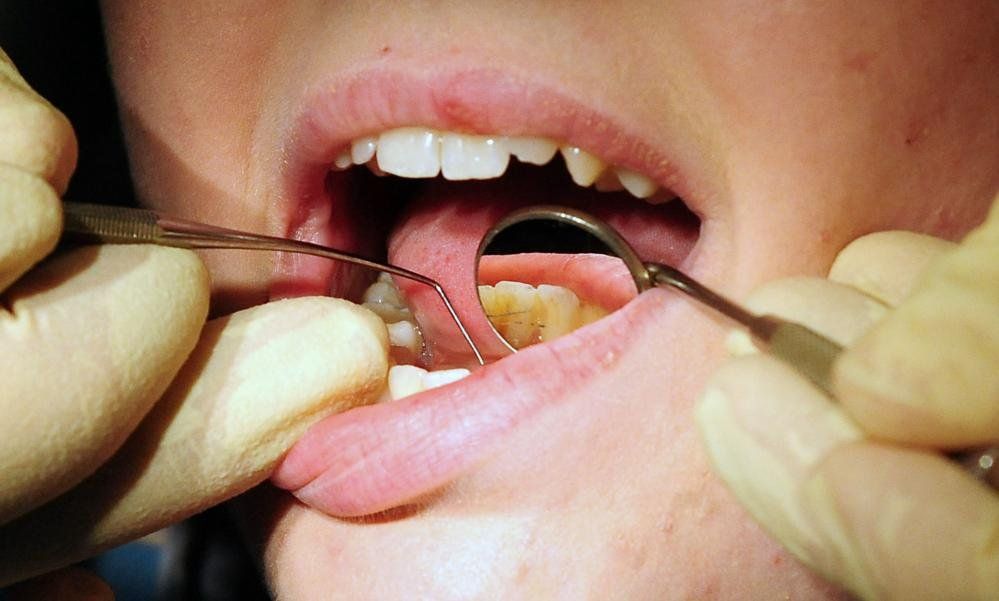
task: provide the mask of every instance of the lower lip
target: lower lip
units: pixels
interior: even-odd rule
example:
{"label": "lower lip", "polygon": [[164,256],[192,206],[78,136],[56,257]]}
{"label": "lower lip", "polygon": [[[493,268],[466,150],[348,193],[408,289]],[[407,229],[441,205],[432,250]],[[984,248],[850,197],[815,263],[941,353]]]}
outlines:
{"label": "lower lip", "polygon": [[654,289],[642,295],[617,312],[574,333],[547,344],[534,346],[486,367],[456,383],[396,401],[358,408],[326,419],[312,427],[292,449],[271,478],[277,486],[292,491],[301,501],[327,514],[340,517],[361,516],[401,506],[447,484],[488,455],[496,452],[504,437],[545,407],[570,401],[574,393],[591,385],[594,379],[614,370],[640,333],[662,317],[663,306],[669,302],[664,291]]}

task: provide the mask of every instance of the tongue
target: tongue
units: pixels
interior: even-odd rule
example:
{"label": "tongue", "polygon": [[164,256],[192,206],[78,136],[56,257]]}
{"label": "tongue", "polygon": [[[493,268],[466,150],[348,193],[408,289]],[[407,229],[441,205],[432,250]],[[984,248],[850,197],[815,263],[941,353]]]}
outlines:
{"label": "tongue", "polygon": [[[602,193],[574,186],[563,173],[533,168],[520,168],[534,177],[511,176],[480,182],[450,182],[439,178],[428,182],[407,206],[389,237],[388,262],[434,278],[445,290],[470,333],[485,356],[493,358],[508,354],[507,350],[495,337],[479,306],[475,278],[475,258],[480,240],[499,219],[517,208],[537,204],[559,204],[581,208],[608,222],[628,240],[643,259],[677,264],[688,254],[697,238],[698,221],[681,203],[653,206],[622,193]],[[424,339],[430,342],[435,366],[467,365],[472,355],[433,289],[418,283],[397,278],[397,283],[406,295],[423,331]]]}

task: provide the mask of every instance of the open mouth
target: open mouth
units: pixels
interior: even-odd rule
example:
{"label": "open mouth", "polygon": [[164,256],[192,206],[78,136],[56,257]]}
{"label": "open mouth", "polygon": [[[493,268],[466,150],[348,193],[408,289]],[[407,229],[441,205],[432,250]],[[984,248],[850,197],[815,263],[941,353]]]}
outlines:
{"label": "open mouth", "polygon": [[[614,226],[644,259],[682,266],[698,240],[700,221],[682,197],[685,185],[673,163],[605,118],[553,92],[488,72],[474,71],[421,79],[401,73],[377,72],[342,80],[317,94],[298,131],[288,177],[292,200],[283,210],[289,236],[338,247],[424,274],[442,284],[489,363],[467,379],[475,360],[434,291],[418,283],[367,274],[344,265],[301,257],[284,257],[277,269],[271,295],[331,294],[366,304],[387,321],[396,365],[390,370],[384,402],[335,415],[314,426],[287,456],[272,480],[314,507],[332,515],[360,516],[405,504],[449,482],[491,450],[516,425],[577,386],[628,346],[630,334],[654,302],[632,302],[605,284],[599,269],[566,269],[540,255],[508,259],[494,265],[489,281],[477,283],[474,263],[479,241],[496,221],[514,209],[531,204],[561,204],[584,209]],[[514,355],[497,339],[479,304],[477,284],[486,284],[486,308],[516,306],[531,314],[532,329],[524,341],[544,343]],[[510,95],[515,93],[541,107],[535,115],[510,111]],[[535,331],[568,334],[555,341]]]}

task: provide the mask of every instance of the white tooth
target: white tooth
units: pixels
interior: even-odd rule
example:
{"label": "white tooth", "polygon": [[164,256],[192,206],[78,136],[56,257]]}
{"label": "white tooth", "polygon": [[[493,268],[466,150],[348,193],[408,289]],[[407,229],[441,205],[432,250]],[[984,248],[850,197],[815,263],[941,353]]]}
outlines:
{"label": "white tooth", "polygon": [[617,174],[612,170],[605,170],[594,184],[595,189],[602,192],[611,192],[623,190],[624,188]]}
{"label": "white tooth", "polygon": [[509,153],[495,137],[477,136],[449,133],[441,133],[441,171],[444,178],[451,180],[486,179],[500,177],[505,171],[509,162]]}
{"label": "white tooth", "polygon": [[509,152],[516,157],[519,161],[539,165],[544,165],[551,161],[558,149],[557,143],[549,139],[533,137],[514,137],[505,138],[504,144]]}
{"label": "white tooth", "polygon": [[349,152],[345,151],[335,156],[333,163],[335,170],[345,170],[351,166],[352,166],[351,156],[350,156]]}
{"label": "white tooth", "polygon": [[624,188],[634,196],[638,198],[648,198],[657,190],[658,186],[653,180],[641,174],[628,169],[619,167],[615,170]]}
{"label": "white tooth", "polygon": [[390,346],[406,348],[415,355],[419,355],[421,350],[422,343],[420,333],[412,322],[406,320],[402,320],[394,323],[387,324]]}
{"label": "white tooth", "polygon": [[406,307],[398,290],[391,281],[386,282],[380,279],[368,287],[363,294],[363,302],[368,303],[387,303],[399,308]]}
{"label": "white tooth", "polygon": [[366,163],[374,157],[377,147],[377,139],[374,137],[364,137],[356,140],[352,143],[351,150],[351,158],[353,163],[358,165]]}
{"label": "white tooth", "polygon": [[382,171],[402,177],[415,178],[425,178],[434,177],[440,172],[440,151],[439,136],[434,130],[416,127],[403,127],[382,133],[378,139],[376,154],[378,166]]}
{"label": "white tooth", "polygon": [[412,316],[407,308],[400,308],[388,303],[368,302],[364,302],[362,306],[370,310],[380,317],[387,325],[405,320],[411,320]]}
{"label": "white tooth", "polygon": [[563,156],[567,168],[574,182],[578,185],[585,187],[591,185],[600,175],[606,167],[605,163],[593,155],[575,146],[562,146],[560,150]]}
{"label": "white tooth", "polygon": [[462,379],[470,374],[469,369],[459,368],[441,370],[426,372],[423,377],[423,385],[425,390],[436,388]]}
{"label": "white tooth", "polygon": [[388,387],[391,400],[396,400],[424,391],[423,381],[427,371],[416,366],[410,365],[398,365],[391,367],[388,373]]}

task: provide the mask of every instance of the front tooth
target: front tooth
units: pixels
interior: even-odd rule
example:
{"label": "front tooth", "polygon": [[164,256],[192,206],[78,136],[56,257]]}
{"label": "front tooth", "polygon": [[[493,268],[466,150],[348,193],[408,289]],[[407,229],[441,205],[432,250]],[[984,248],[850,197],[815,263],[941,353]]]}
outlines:
{"label": "front tooth", "polygon": [[488,179],[501,176],[508,166],[510,154],[495,137],[465,135],[461,134],[443,133],[441,137],[441,171],[444,178],[451,180]]}
{"label": "front tooth", "polygon": [[615,170],[621,183],[627,191],[637,198],[648,198],[657,190],[658,186],[653,180],[641,174],[625,168],[616,168]]}
{"label": "front tooth", "polygon": [[563,146],[560,149],[571,177],[576,184],[585,187],[591,185],[601,174],[605,170],[606,165],[603,161],[591,154],[575,146]]}
{"label": "front tooth", "polygon": [[434,177],[439,173],[441,162],[440,156],[439,137],[435,131],[427,128],[405,127],[382,133],[378,140],[376,154],[378,166],[382,171],[402,177],[415,178],[425,178]]}
{"label": "front tooth", "polygon": [[558,149],[557,143],[549,139],[532,137],[514,137],[505,138],[504,143],[509,153],[515,156],[519,161],[539,165],[544,165],[551,161]]}
{"label": "front tooth", "polygon": [[351,150],[351,158],[353,163],[358,165],[366,163],[374,157],[377,147],[377,139],[374,137],[364,137],[356,140],[352,143]]}

